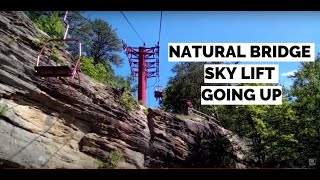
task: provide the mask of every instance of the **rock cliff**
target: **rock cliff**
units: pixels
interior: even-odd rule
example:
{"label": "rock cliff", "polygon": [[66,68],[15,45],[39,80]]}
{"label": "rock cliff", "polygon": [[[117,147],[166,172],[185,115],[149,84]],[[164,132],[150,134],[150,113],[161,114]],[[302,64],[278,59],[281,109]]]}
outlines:
{"label": "rock cliff", "polygon": [[174,115],[157,109],[147,109],[139,106],[140,110],[128,111],[120,105],[117,95],[117,90],[105,86],[92,80],[80,72],[80,84],[77,79],[67,78],[43,78],[35,76],[34,68],[39,50],[35,45],[35,41],[47,36],[34,25],[23,12],[0,12],[0,106],[3,110],[0,114],[0,167],[60,168],[98,168],[102,162],[106,162],[111,153],[117,151],[122,155],[117,167],[126,168],[215,167],[246,167],[243,163],[245,157],[241,150],[246,150],[246,145],[238,137],[214,122],[200,121],[193,121],[189,119],[178,118]]}

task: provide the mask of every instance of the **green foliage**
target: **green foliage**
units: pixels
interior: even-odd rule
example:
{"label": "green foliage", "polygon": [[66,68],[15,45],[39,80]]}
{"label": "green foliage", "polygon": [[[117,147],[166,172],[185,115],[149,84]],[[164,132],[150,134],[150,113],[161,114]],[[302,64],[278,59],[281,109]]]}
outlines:
{"label": "green foliage", "polygon": [[132,87],[132,85],[134,82],[134,78],[131,76],[125,76],[127,77],[119,76],[115,76],[114,83],[116,86],[117,87],[122,87],[127,91],[134,93],[137,89]]}
{"label": "green foliage", "polygon": [[122,153],[120,151],[116,150],[114,151],[112,151],[106,161],[99,161],[99,168],[119,168],[119,163],[122,159]]}
{"label": "green foliage", "polygon": [[85,56],[83,56],[81,60],[81,70],[82,72],[98,82],[102,83],[113,88],[124,87],[126,91],[130,91],[133,92],[133,90],[131,87],[131,83],[133,82],[133,78],[129,76],[129,77],[116,76],[113,69],[112,68],[111,64],[107,61],[103,63],[99,63],[95,65],[94,64],[94,60]]}
{"label": "green foliage", "polygon": [[192,101],[194,108],[201,111],[206,112],[207,106],[201,106],[201,94],[199,93],[201,90],[201,86],[204,85],[203,81],[204,63],[180,63],[176,65],[172,70],[176,75],[169,79],[168,85],[164,91],[166,95],[163,99],[163,103],[162,107],[167,111],[170,111],[176,113],[184,113],[185,109],[186,102],[189,98]]}
{"label": "green foliage", "polygon": [[[310,62],[302,63],[300,68],[296,74],[292,77],[294,81],[292,88],[290,92],[291,94],[295,112],[297,113],[298,119],[295,128],[295,136],[299,142],[298,146],[299,156],[300,159],[306,160],[310,158],[316,158],[320,159],[320,94],[320,59],[316,59],[315,62]],[[319,167],[320,163],[316,166]]]}
{"label": "green foliage", "polygon": [[161,116],[156,115],[154,118],[156,121],[161,121]]}
{"label": "green foliage", "polygon": [[[46,37],[42,37],[38,39],[33,39],[32,42],[33,48],[34,48],[38,50],[40,50],[44,45],[50,38]],[[47,48],[51,49],[54,48],[54,44],[53,43],[49,43],[47,46]],[[62,46],[66,46],[65,45],[64,43],[56,43],[56,45],[58,44]]]}
{"label": "green foliage", "polygon": [[148,110],[147,109],[143,109],[143,113],[147,116],[148,114]]}
{"label": "green foliage", "polygon": [[62,60],[63,58],[59,50],[55,49],[53,49],[51,53],[50,58],[55,62],[60,65],[66,65],[66,62]]}
{"label": "green foliage", "polygon": [[49,35],[50,37],[55,38],[59,38],[63,37],[64,33],[65,30],[63,21],[62,19],[57,12],[55,12],[50,15],[41,15],[37,17],[33,17],[33,19],[38,28],[40,29]]}
{"label": "green foliage", "polygon": [[260,167],[280,167],[295,163],[295,158],[296,154],[294,152],[298,142],[294,135],[295,131],[293,125],[297,123],[297,119],[290,103],[284,97],[282,105],[265,105],[257,106],[259,105],[227,106],[218,106],[217,109],[221,121],[224,126],[241,136],[249,138],[252,142],[251,151],[252,155],[257,159],[255,166]]}
{"label": "green foliage", "polygon": [[44,44],[46,42],[38,39],[34,39],[32,42],[33,46],[38,49],[40,49]]}
{"label": "green foliage", "polygon": [[8,110],[8,106],[6,105],[2,105],[4,106],[0,106],[0,116],[5,116],[5,115]]}
{"label": "green foliage", "polygon": [[96,69],[95,68],[94,64],[93,63],[93,59],[89,58],[88,58],[84,56],[83,58],[82,56],[81,63],[81,70],[83,73],[96,80],[99,81],[99,77],[100,78]]}
{"label": "green foliage", "polygon": [[120,97],[119,101],[121,106],[122,106],[128,111],[130,111],[138,109],[137,104],[137,103],[134,98],[134,96],[129,95],[126,93],[125,93]]}
{"label": "green foliage", "polygon": [[93,60],[92,58],[82,57],[81,64],[81,71],[95,80],[104,84],[112,86],[114,82],[112,81],[114,78],[114,73],[112,69],[111,67],[110,69],[110,63],[109,65],[106,61],[104,65],[100,63],[95,65],[93,64]]}
{"label": "green foliage", "polygon": [[[74,15],[73,14],[72,19],[73,24],[71,24],[75,29],[74,31],[70,31],[71,36],[80,40],[83,44],[83,49],[87,56],[94,59],[94,64],[103,63],[107,61],[117,66],[121,66],[123,63],[123,59],[117,54],[122,51],[122,45],[120,39],[115,31],[111,25],[107,22],[101,19],[96,19],[90,22],[89,22],[78,16]],[[77,48],[76,46],[72,48]]]}

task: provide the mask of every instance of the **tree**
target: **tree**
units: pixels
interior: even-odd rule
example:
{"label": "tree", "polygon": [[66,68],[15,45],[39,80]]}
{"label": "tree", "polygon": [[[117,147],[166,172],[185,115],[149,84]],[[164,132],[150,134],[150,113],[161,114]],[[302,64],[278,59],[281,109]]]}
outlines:
{"label": "tree", "polygon": [[[297,148],[298,142],[295,135],[296,133],[297,120],[296,115],[292,107],[293,106],[284,95],[282,105],[255,105],[221,106],[217,106],[218,113],[223,126],[234,132],[242,137],[247,138],[251,143],[250,155],[256,160],[252,165],[254,167],[295,167],[299,166],[298,150]],[[257,85],[264,85],[262,84],[254,84]]]}
{"label": "tree", "polygon": [[[294,81],[291,91],[293,98],[295,111],[297,112],[299,123],[296,130],[297,132],[297,138],[299,142],[299,146],[300,158],[304,160],[306,166],[308,166],[307,162],[309,158],[315,158],[320,159],[320,95],[320,61],[318,57],[314,62],[310,62],[302,63],[302,66],[296,74],[292,77]],[[317,166],[319,167],[319,162]]]}
{"label": "tree", "polygon": [[167,86],[164,91],[165,91],[165,95],[163,99],[163,103],[162,108],[167,111],[171,111],[177,113],[181,113],[184,111],[184,107],[186,100],[190,99],[192,101],[194,108],[205,112],[208,107],[201,106],[201,85],[205,85],[203,82],[204,63],[196,63],[180,63],[175,65],[172,70],[175,74],[175,76],[170,78]]}
{"label": "tree", "polygon": [[137,90],[137,86],[133,86],[133,85],[135,81],[134,77],[130,75],[128,76],[116,76],[116,80],[117,84],[123,88],[127,91],[129,91],[133,93],[135,93]]}
{"label": "tree", "polygon": [[117,53],[122,51],[121,42],[112,26],[105,21],[101,19],[97,19],[92,21],[88,19],[87,20],[81,19],[78,17],[73,17],[73,20],[69,20],[72,22],[74,28],[70,32],[71,36],[81,41],[83,45],[83,50],[88,57],[92,57],[94,60],[94,64],[98,64],[104,61],[109,61],[115,65],[119,66],[123,64],[123,60]]}

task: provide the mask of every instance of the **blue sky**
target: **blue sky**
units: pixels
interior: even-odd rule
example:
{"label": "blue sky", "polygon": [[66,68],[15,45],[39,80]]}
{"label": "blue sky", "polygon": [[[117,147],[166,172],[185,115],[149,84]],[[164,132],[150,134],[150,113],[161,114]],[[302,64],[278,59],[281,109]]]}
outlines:
{"label": "blue sky", "polygon": [[[257,12],[252,11],[248,12],[235,11],[231,12],[215,11],[210,12],[182,11],[163,11],[160,45],[160,85],[165,87],[169,78],[174,75],[171,70],[175,63],[168,61],[168,56],[167,51],[168,43],[175,42],[228,42],[232,43],[249,42],[292,43],[296,42],[311,43],[316,43],[316,53],[318,52],[320,41],[320,12],[305,12],[301,11],[295,12],[269,12],[265,11]],[[123,11],[126,16],[145,42],[147,47],[156,45],[158,38],[160,18],[160,11]],[[99,11],[97,12],[86,12],[84,16],[91,19],[100,18],[111,24],[118,34],[118,36],[122,39],[130,46],[143,46],[142,42],[119,11]],[[271,62],[279,65],[280,72],[279,83],[288,87],[292,81],[284,76],[282,76],[298,69],[301,64],[298,62]],[[130,69],[126,55],[123,52],[121,55],[124,59],[124,66],[115,70],[117,75],[129,75]],[[153,96],[154,88],[147,88],[147,107],[157,107],[158,104]],[[156,79],[148,79],[148,85],[153,85]]]}

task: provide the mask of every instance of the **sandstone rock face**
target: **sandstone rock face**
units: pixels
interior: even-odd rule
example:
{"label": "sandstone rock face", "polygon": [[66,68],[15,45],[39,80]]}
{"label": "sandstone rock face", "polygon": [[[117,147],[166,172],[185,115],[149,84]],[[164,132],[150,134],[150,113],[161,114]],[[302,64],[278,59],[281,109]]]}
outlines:
{"label": "sandstone rock face", "polygon": [[[118,166],[123,168],[186,167],[203,167],[199,149],[202,139],[225,139],[229,143],[223,150],[221,157],[225,156],[230,158],[235,167],[245,167],[241,161],[246,157],[239,152],[247,147],[240,139],[219,125],[212,122],[198,122],[186,119],[180,119],[169,113],[164,112],[158,109],[148,109],[148,116],[144,115],[145,110],[127,111],[120,105],[116,96],[117,90],[105,86],[80,73],[80,85],[77,79],[67,78],[43,78],[35,76],[34,68],[39,49],[35,47],[34,42],[47,35],[38,29],[34,25],[23,12],[0,12],[0,107],[7,106],[7,110],[0,114],[0,167],[66,168],[99,168],[99,162],[107,159],[112,151],[116,150],[123,154]],[[216,167],[223,166],[217,162]]]}

